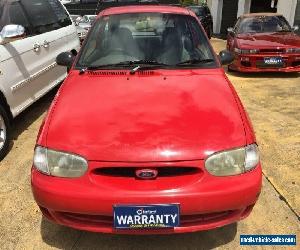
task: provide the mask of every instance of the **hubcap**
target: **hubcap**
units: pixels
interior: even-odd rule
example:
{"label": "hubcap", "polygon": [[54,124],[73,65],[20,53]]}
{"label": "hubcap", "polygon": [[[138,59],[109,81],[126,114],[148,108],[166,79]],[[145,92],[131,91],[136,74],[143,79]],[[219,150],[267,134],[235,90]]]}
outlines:
{"label": "hubcap", "polygon": [[0,149],[1,151],[5,143],[6,139],[6,128],[4,120],[2,116],[0,114]]}

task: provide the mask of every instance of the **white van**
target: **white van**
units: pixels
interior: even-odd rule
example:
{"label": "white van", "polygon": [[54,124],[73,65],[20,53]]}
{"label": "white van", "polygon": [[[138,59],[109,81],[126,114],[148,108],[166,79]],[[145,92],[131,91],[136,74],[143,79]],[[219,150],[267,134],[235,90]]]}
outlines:
{"label": "white van", "polygon": [[57,55],[65,51],[69,51],[76,55],[80,45],[75,26],[72,22],[68,13],[59,0],[1,0],[0,3],[0,161],[5,156],[8,150],[11,123],[13,119],[25,109],[63,80],[66,75],[66,68],[57,66],[55,60]]}

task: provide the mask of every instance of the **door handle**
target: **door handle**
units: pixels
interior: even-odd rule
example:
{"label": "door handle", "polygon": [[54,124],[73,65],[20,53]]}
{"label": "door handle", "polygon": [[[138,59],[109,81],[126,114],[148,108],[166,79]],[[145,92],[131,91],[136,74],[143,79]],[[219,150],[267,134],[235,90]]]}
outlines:
{"label": "door handle", "polygon": [[33,48],[35,52],[39,52],[40,51],[40,47],[41,47],[39,43],[35,43],[33,46]]}
{"label": "door handle", "polygon": [[48,48],[50,44],[51,43],[46,40],[44,40],[43,46],[44,48]]}

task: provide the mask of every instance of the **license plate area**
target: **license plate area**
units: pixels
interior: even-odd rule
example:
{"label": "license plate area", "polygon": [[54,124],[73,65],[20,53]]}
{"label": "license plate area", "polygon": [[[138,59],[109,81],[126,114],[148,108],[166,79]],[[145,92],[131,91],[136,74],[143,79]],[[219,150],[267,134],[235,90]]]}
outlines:
{"label": "license plate area", "polygon": [[180,224],[180,213],[179,204],[164,204],[160,205],[116,205],[113,207],[114,215],[114,229],[148,229],[171,228],[178,227]]}
{"label": "license plate area", "polygon": [[264,60],[264,64],[267,65],[274,65],[278,66],[279,65],[283,65],[283,61],[282,57],[265,57]]}

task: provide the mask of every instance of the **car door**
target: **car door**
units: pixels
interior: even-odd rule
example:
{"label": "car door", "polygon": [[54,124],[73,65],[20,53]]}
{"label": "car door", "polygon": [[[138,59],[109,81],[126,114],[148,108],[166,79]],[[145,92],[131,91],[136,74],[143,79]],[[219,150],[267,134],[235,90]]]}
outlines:
{"label": "car door", "polygon": [[24,26],[26,34],[24,39],[22,39],[1,45],[1,53],[0,57],[1,65],[1,89],[4,94],[11,109],[13,116],[15,116],[23,109],[31,103],[34,98],[35,86],[32,82],[32,78],[36,75],[43,69],[43,65],[39,64],[40,53],[34,49],[34,45],[38,43],[38,36],[35,35],[20,1],[14,1],[7,9],[9,18],[7,18],[8,22],[5,24],[18,24]]}
{"label": "car door", "polygon": [[[26,39],[21,40],[5,45],[7,51],[13,59],[6,65],[7,73],[15,76],[7,84],[10,89],[7,99],[11,108],[14,117],[31,104],[64,79],[66,75],[66,69],[56,65],[55,59],[58,54],[64,51],[71,51],[69,40],[68,38],[71,32],[69,26],[74,32],[74,43],[79,42],[76,36],[76,30],[61,3],[57,0],[22,0],[15,3],[17,7],[22,10],[31,28]],[[12,16],[16,16],[14,11]]]}
{"label": "car door", "polygon": [[22,0],[23,7],[28,16],[28,18],[33,27],[35,34],[35,42],[33,45],[34,49],[33,50],[37,56],[40,69],[36,75],[31,77],[31,87],[30,92],[26,93],[33,95],[33,99],[37,99],[51,89],[65,78],[66,74],[66,69],[57,65],[55,61],[57,55],[65,51],[71,51],[74,47],[70,47],[68,36],[72,33],[74,33],[74,44],[76,41],[79,47],[79,41],[77,36],[76,29],[71,20],[68,14],[62,5],[59,0]]}

